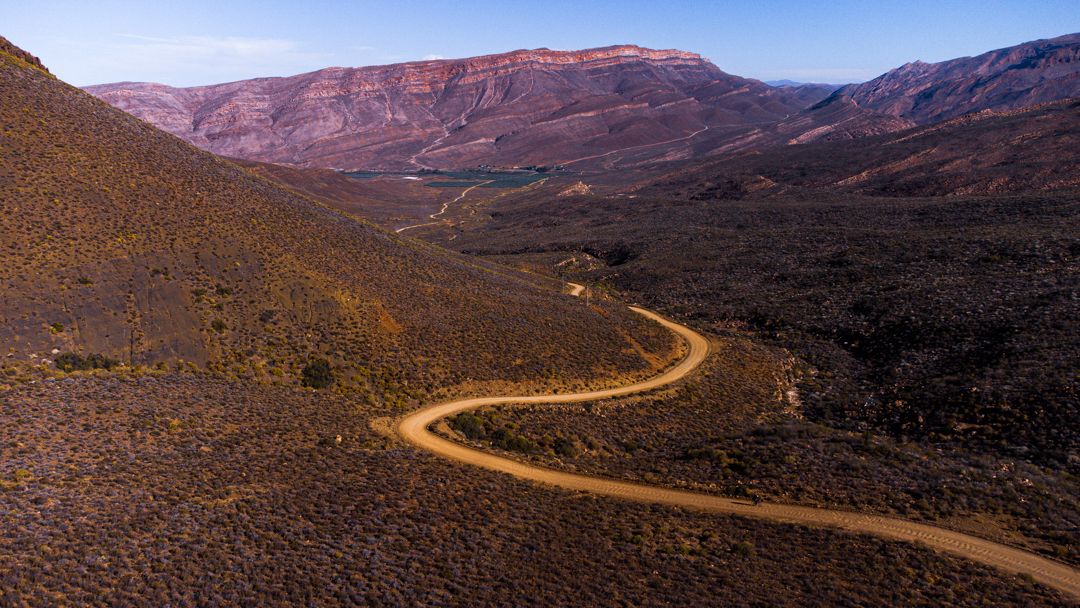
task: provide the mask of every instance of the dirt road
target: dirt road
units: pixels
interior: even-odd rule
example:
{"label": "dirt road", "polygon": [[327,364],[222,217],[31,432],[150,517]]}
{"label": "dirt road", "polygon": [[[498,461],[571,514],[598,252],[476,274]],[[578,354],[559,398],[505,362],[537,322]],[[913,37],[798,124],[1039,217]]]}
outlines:
{"label": "dirt road", "polygon": [[[551,470],[471,448],[435,435],[427,429],[435,421],[461,412],[498,404],[559,403],[591,401],[646,391],[675,382],[693,371],[708,356],[709,344],[705,338],[691,329],[663,318],[647,310],[631,307],[636,312],[656,321],[682,337],[690,349],[682,361],[654,378],[619,388],[581,393],[532,396],[498,396],[467,399],[430,406],[408,415],[398,425],[398,432],[409,443],[446,458],[569,490],[585,492],[645,503],[656,503],[708,512],[740,515],[778,522],[831,527],[886,538],[918,543],[1010,572],[1027,574],[1042,583],[1080,600],[1080,570],[1016,548],[946,529],[895,518],[837,510],[771,503],[752,504],[748,501]],[[579,295],[584,288],[571,283],[571,295]]]}
{"label": "dirt road", "polygon": [[495,180],[488,180],[467,188],[459,195],[451,201],[444,203],[439,211],[430,215],[429,218],[435,221],[412,225],[400,228],[394,231],[397,233],[401,233],[407,230],[439,223],[438,218],[446,212],[451,205],[463,199],[468,193],[474,189],[493,182]]}

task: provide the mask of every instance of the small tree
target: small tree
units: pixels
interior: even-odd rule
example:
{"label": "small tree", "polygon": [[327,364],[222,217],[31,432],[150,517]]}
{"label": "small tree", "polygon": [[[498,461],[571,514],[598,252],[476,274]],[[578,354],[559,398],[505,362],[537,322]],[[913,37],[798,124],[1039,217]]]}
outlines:
{"label": "small tree", "polygon": [[310,360],[308,364],[302,369],[302,385],[308,387],[319,389],[326,388],[333,384],[334,379],[329,362],[324,358],[316,358]]}

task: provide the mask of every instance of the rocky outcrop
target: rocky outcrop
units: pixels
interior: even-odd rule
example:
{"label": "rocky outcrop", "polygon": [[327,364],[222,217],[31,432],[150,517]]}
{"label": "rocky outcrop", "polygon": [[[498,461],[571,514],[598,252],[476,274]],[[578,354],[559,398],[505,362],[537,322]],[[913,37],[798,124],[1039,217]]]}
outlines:
{"label": "rocky outcrop", "polygon": [[392,169],[453,168],[483,164],[503,166],[597,162],[601,156],[628,148],[647,158],[658,158],[694,143],[689,136],[710,126],[731,128],[783,118],[808,105],[805,92],[770,87],[760,82],[727,74],[699,55],[675,50],[654,50],[633,46],[617,46],[580,51],[525,50],[468,59],[428,61],[360,68],[332,68],[285,78],[267,78],[181,89],[151,83],[121,83],[88,87],[88,92],[198,146],[221,155],[310,167]]}
{"label": "rocky outcrop", "polygon": [[0,52],[17,61],[22,62],[43,72],[49,73],[48,69],[42,63],[39,58],[14,45],[8,40],[0,35]]}
{"label": "rocky outcrop", "polygon": [[592,190],[590,186],[584,182],[579,181],[559,192],[558,196],[561,197],[583,195],[588,195],[592,193]]}

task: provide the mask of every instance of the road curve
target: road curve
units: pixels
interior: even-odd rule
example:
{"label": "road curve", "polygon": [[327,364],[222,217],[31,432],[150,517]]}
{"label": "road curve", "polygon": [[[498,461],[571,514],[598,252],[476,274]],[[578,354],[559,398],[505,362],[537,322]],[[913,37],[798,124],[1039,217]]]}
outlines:
{"label": "road curve", "polygon": [[[707,512],[739,515],[777,522],[830,527],[891,539],[914,542],[1010,572],[1030,575],[1037,581],[1080,600],[1080,570],[1026,551],[955,531],[896,518],[838,510],[772,503],[752,504],[743,500],[551,470],[479,450],[443,438],[427,430],[434,422],[457,413],[500,404],[555,403],[584,402],[648,391],[679,380],[699,366],[709,354],[709,342],[693,330],[645,309],[630,307],[634,311],[661,324],[684,339],[689,347],[686,356],[679,363],[650,379],[622,387],[581,393],[526,396],[497,396],[466,399],[429,406],[408,415],[399,422],[397,430],[407,442],[445,458],[557,487],[639,502],[662,504]],[[571,295],[580,295],[582,286],[571,283]]]}

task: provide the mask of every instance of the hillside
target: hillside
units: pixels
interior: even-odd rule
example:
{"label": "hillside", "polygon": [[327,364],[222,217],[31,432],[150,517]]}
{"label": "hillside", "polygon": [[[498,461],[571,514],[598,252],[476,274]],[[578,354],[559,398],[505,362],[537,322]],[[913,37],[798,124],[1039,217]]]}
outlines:
{"label": "hillside", "polygon": [[930,64],[919,61],[906,64],[865,83],[847,86],[838,91],[854,100],[859,106],[876,112],[906,119],[918,124],[926,124],[981,110],[1008,110],[1080,96],[1080,33],[1044,40],[1039,40],[992,51],[973,57],[966,57]]}
{"label": "hillside", "polygon": [[645,147],[649,158],[662,158],[674,151],[683,154],[692,136],[710,128],[732,135],[758,123],[776,121],[823,98],[829,91],[819,88],[774,88],[760,82],[727,74],[699,55],[680,51],[619,46],[579,51],[528,50],[459,60],[440,60],[361,68],[330,68],[306,74],[181,89],[150,83],[119,83],[87,87],[89,92],[198,146],[225,156],[322,168],[377,169],[463,168],[484,164],[501,166],[552,165],[589,160],[616,150]]}
{"label": "hillside", "polygon": [[1032,582],[917,546],[842,533],[625,502],[560,491],[450,462],[387,440],[370,429],[351,398],[173,375],[135,380],[84,379],[26,385],[0,394],[0,412],[6,439],[0,449],[0,602],[16,605],[200,606],[250,604],[264,606],[559,606],[756,604],[819,607],[889,604],[980,607],[994,603],[1030,607],[1063,606],[1068,599]]}
{"label": "hillside", "polygon": [[332,169],[305,168],[237,159],[230,160],[258,175],[268,178],[307,198],[386,227],[396,227],[423,222],[444,203],[452,201],[463,189],[426,187],[428,182],[440,179],[437,173],[422,177],[391,175],[360,179]]}
{"label": "hillside", "polygon": [[[752,191],[758,196],[806,191],[853,192],[882,196],[928,196],[980,194],[1076,188],[1080,183],[1080,101],[1074,100],[1009,111],[984,111],[930,125],[848,141],[787,146],[716,161],[656,165],[647,180],[654,182],[640,192],[703,199],[746,197]],[[822,139],[849,139],[835,132],[823,135]]]}
{"label": "hillside", "polygon": [[[578,302],[535,286],[535,281],[400,238],[322,207],[151,127],[54,78],[23,60],[3,51],[0,63],[0,194],[6,218],[0,226],[0,341],[9,375],[67,353],[104,356],[130,365],[209,368],[236,377],[296,383],[309,359],[326,357],[340,383],[371,391],[373,399],[402,400],[473,382],[551,380],[557,360],[560,381],[568,383],[648,372],[649,365],[632,350],[639,346],[665,353],[670,337],[613,306],[587,311]],[[580,342],[560,339],[566,332],[581,337]],[[631,330],[640,342],[624,339]]]}

